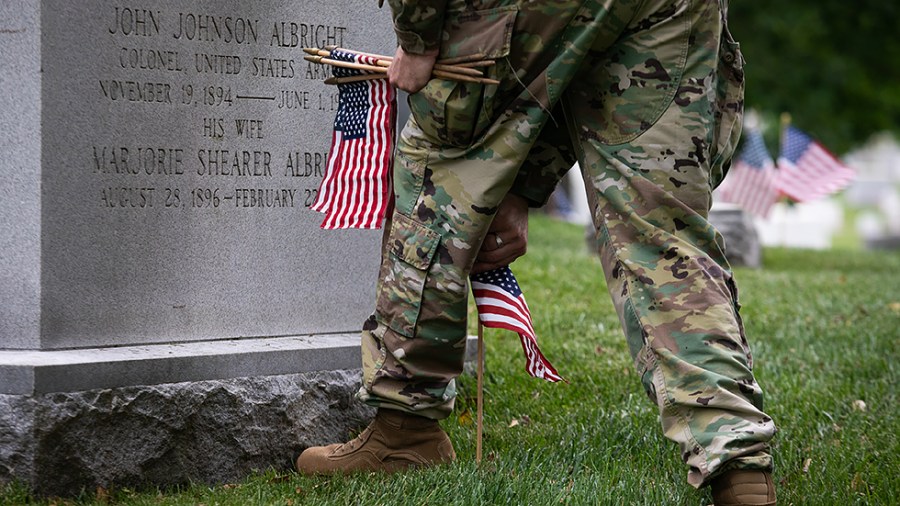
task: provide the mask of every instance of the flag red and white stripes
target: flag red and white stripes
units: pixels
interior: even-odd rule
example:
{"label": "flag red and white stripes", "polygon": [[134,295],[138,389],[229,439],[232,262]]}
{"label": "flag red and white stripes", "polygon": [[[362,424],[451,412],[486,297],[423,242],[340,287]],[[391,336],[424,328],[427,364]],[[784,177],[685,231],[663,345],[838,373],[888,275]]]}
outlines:
{"label": "flag red and white stripes", "polygon": [[760,131],[753,129],[747,131],[743,149],[731,168],[728,174],[719,189],[719,195],[721,200],[739,205],[746,211],[763,217],[767,217],[779,194],[776,184],[777,176],[774,161],[765,146],[764,140]]}
{"label": "flag red and white stripes", "polygon": [[[325,214],[321,227],[327,229],[360,228],[369,229],[380,228],[390,201],[390,177],[393,151],[395,114],[395,92],[385,78],[338,85],[339,102],[325,176],[322,181],[312,209]],[[333,50],[330,59],[373,65],[377,62],[372,57]],[[333,67],[334,77],[345,77],[363,74],[359,70]]]}
{"label": "flag red and white stripes", "polygon": [[506,329],[518,333],[526,358],[526,370],[531,376],[553,382],[564,380],[539,349],[529,310],[515,277],[508,266],[496,269],[471,276],[472,287],[481,323],[486,327]]}
{"label": "flag red and white stripes", "polygon": [[795,201],[804,202],[824,197],[845,188],[855,177],[855,172],[839,161],[820,144],[795,127],[790,126],[783,131],[782,148],[778,161],[778,177],[776,183],[779,190]]}

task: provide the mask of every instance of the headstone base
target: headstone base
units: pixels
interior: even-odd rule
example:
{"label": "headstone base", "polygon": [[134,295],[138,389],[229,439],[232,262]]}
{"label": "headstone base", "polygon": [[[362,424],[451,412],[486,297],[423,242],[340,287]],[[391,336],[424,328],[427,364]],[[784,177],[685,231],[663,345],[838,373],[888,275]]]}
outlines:
{"label": "headstone base", "polygon": [[292,454],[308,446],[345,440],[351,432],[365,425],[372,416],[372,409],[354,399],[360,380],[360,337],[355,333],[51,351],[0,350],[0,482],[19,480],[41,495],[71,495],[100,486],[164,486],[192,482],[217,483],[243,479],[254,470],[289,469]]}
{"label": "headstone base", "polygon": [[366,425],[375,411],[353,398],[359,386],[359,369],[263,377],[254,377],[35,395],[0,395],[0,426],[14,429],[0,437],[0,481],[21,480],[41,495],[67,496],[100,486],[165,486],[192,482],[219,483],[245,479],[253,470],[290,469],[292,456],[304,447],[346,440],[351,433]]}
{"label": "headstone base", "polygon": [[[101,486],[135,487],[240,481],[256,470],[291,468],[293,455],[309,446],[345,441],[369,422],[375,411],[354,398],[361,379],[359,334],[339,334],[160,345],[50,351],[0,350],[0,484],[16,480],[26,484],[39,496],[69,496]],[[467,360],[474,359],[474,337],[469,337]]]}

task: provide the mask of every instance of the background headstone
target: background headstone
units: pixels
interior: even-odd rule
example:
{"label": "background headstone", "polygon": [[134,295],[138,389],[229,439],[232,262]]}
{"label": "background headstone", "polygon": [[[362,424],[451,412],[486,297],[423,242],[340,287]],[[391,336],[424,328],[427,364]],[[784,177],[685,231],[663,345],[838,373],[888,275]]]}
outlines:
{"label": "background headstone", "polygon": [[752,216],[737,205],[723,203],[715,203],[712,207],[709,214],[709,221],[720,233],[723,237],[725,242],[725,256],[732,267],[741,266],[755,268],[760,267],[762,262],[762,253],[760,241]]}
{"label": "background headstone", "polygon": [[309,210],[323,175],[337,98],[336,88],[322,84],[329,69],[304,62],[301,47],[335,45],[391,54],[395,43],[389,14],[371,0],[185,1],[25,0],[0,3],[0,169],[0,301],[0,481],[21,478],[46,493],[68,493],[82,486],[234,479],[254,468],[286,466],[292,449],[343,437],[370,412],[350,399],[357,386],[359,355],[357,331],[372,308],[380,235],[377,231],[321,231],[321,215]]}

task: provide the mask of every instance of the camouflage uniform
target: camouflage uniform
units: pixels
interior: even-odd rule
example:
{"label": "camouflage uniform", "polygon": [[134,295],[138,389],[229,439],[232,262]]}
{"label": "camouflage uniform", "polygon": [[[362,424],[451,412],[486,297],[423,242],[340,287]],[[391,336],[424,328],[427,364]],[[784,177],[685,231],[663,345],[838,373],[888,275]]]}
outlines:
{"label": "camouflage uniform", "polygon": [[510,191],[537,205],[545,201],[560,177],[577,158],[586,178],[607,282],[645,389],[659,408],[665,435],[680,445],[691,485],[700,486],[717,473],[729,468],[770,469],[768,443],[776,428],[762,410],[762,394],[751,373],[752,360],[739,315],[736,288],[723,252],[722,238],[707,220],[712,189],[721,181],[739,135],[743,90],[742,58],[725,25],[724,0],[420,0],[390,0],[398,37],[405,50],[417,54],[440,46],[441,59],[480,52],[498,61],[489,74],[502,82],[496,87],[435,80],[410,98],[412,117],[401,134],[395,161],[396,208],[386,231],[375,314],[366,323],[363,334],[364,383],[359,397],[371,404],[443,419],[452,411],[456,377],[462,370],[466,335],[467,277],[500,201]]}

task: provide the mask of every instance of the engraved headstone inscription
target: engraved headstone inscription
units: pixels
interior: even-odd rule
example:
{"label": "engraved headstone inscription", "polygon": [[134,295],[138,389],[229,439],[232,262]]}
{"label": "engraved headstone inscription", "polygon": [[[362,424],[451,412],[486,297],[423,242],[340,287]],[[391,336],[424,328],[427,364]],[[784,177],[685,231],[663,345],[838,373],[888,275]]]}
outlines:
{"label": "engraved headstone inscription", "polygon": [[337,96],[335,87],[322,84],[327,69],[302,60],[302,46],[386,44],[391,33],[385,23],[372,23],[358,14],[370,1],[273,2],[45,2],[44,19],[44,196],[44,230],[44,275],[54,286],[45,286],[42,348],[52,348],[336,332],[359,328],[371,301],[372,268],[378,235],[364,232],[324,232],[317,227],[322,217],[309,209],[323,175]]}
{"label": "engraved headstone inscription", "polygon": [[[0,3],[0,169],[0,214],[0,431],[18,436],[0,439],[0,481],[17,478],[54,493],[92,484],[229,479],[254,467],[267,467],[279,452],[343,435],[349,427],[321,427],[315,420],[330,404],[363,419],[368,413],[348,401],[357,386],[359,360],[358,331],[372,308],[381,232],[320,230],[321,215],[310,209],[324,174],[337,100],[337,88],[323,84],[331,69],[304,61],[302,48],[335,45],[390,54],[395,43],[390,17],[374,0],[79,0],[27,0]],[[222,431],[229,412],[235,417],[226,430],[241,443],[215,457],[193,437]],[[159,434],[121,456],[109,458],[112,434]],[[261,408],[252,437],[240,419]],[[173,422],[188,405],[196,407],[191,423]],[[215,405],[216,417],[202,414],[205,405]]]}

